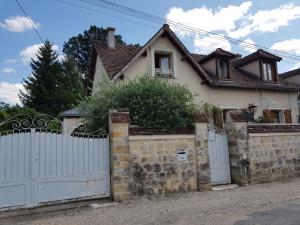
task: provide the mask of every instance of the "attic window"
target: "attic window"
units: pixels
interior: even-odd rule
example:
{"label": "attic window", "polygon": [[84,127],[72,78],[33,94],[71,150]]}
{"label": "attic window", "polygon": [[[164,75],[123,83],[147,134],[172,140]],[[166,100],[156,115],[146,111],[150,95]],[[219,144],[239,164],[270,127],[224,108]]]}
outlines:
{"label": "attic window", "polygon": [[227,59],[225,58],[217,58],[217,75],[219,78],[228,79],[230,78],[229,73],[229,64]]}
{"label": "attic window", "polygon": [[166,77],[172,77],[174,76],[173,71],[172,57],[172,53],[167,53],[155,52],[154,58],[155,62],[155,73],[157,76]]}
{"label": "attic window", "polygon": [[263,80],[268,81],[276,81],[274,67],[274,65],[270,63],[264,62],[262,64],[262,72]]}

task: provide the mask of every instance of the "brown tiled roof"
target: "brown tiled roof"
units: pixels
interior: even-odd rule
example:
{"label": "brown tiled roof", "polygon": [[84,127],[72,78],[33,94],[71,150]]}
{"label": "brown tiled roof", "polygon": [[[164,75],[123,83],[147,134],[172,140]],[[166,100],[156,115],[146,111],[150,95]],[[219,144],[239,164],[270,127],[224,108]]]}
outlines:
{"label": "brown tiled roof", "polygon": [[284,78],[291,77],[296,75],[300,75],[300,68],[293,70],[285,72],[286,73],[279,74],[280,77]]}
{"label": "brown tiled roof", "polygon": [[209,60],[217,55],[226,57],[230,58],[234,58],[240,56],[239,54],[235,54],[228,51],[224,50],[221,48],[217,48],[216,50],[204,57],[198,62],[203,63]]}
{"label": "brown tiled roof", "polygon": [[261,49],[260,49],[255,52],[247,56],[240,59],[241,60],[236,61],[235,66],[240,66],[257,59],[259,58],[272,59],[270,60],[280,61],[282,58],[275,55],[271,53],[265,51]]}
{"label": "brown tiled roof", "polygon": [[191,55],[198,63],[200,61],[208,55],[199,54],[191,53]]}
{"label": "brown tiled roof", "polygon": [[115,49],[108,48],[106,42],[94,42],[94,47],[98,55],[101,59],[104,67],[110,79],[111,79],[129,62],[137,53],[142,47],[140,47],[125,45],[116,44],[116,45]]}
{"label": "brown tiled roof", "polygon": [[300,86],[295,84],[289,83],[279,78],[279,82],[264,82],[258,77],[256,75],[244,70],[238,68],[232,67],[230,76],[230,80],[227,80],[217,79],[215,75],[211,74],[210,75],[215,78],[214,79],[214,87],[233,88],[251,89],[266,90],[291,91],[293,91],[300,90]]}
{"label": "brown tiled roof", "polygon": [[90,75],[92,79],[95,66],[96,55],[100,56],[104,67],[110,79],[116,78],[121,72],[125,68],[132,63],[137,56],[141,55],[150,44],[160,35],[165,35],[178,49],[181,53],[203,80],[205,82],[212,87],[252,89],[277,90],[286,91],[293,91],[300,90],[299,85],[288,83],[279,77],[279,82],[274,83],[264,82],[255,75],[241,69],[236,66],[252,60],[258,57],[262,57],[275,60],[281,60],[281,58],[267,52],[260,50],[245,57],[240,59],[238,54],[234,54],[220,49],[216,51],[220,54],[224,54],[233,59],[231,61],[230,65],[232,69],[230,76],[230,80],[221,80],[216,78],[216,75],[204,69],[199,62],[209,56],[206,55],[191,54],[166,24],[142,47],[130,46],[117,44],[115,49],[108,48],[105,42],[98,42],[94,43],[94,47],[92,53],[92,62],[90,71]]}

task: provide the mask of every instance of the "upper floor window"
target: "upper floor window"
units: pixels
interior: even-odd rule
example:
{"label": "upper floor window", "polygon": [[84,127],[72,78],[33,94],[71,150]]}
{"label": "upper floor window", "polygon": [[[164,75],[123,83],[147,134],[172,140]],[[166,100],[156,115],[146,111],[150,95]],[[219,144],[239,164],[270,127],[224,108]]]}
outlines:
{"label": "upper floor window", "polygon": [[173,70],[172,53],[166,53],[156,52],[154,56],[155,64],[155,74],[159,76],[166,77],[173,77],[174,75]]}
{"label": "upper floor window", "polygon": [[218,58],[217,61],[217,76],[220,78],[228,79],[230,78],[229,73],[229,64],[227,59],[222,58]]}
{"label": "upper floor window", "polygon": [[263,80],[268,81],[276,81],[275,76],[274,70],[274,66],[270,63],[267,63],[263,62],[262,65]]}

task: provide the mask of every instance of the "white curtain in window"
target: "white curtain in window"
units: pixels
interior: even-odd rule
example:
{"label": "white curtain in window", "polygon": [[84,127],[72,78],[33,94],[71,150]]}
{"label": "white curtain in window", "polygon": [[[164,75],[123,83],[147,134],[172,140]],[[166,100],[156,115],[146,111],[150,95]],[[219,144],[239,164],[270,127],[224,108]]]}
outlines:
{"label": "white curtain in window", "polygon": [[169,73],[169,57],[167,56],[163,57],[161,57],[160,62],[161,69],[162,73],[167,74]]}

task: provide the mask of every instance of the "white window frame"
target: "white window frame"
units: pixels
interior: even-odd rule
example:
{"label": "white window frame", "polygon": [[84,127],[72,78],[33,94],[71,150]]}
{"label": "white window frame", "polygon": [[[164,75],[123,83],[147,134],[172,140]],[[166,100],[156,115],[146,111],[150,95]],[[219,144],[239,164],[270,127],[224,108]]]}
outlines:
{"label": "white window frame", "polygon": [[151,48],[151,70],[152,76],[155,76],[155,53],[163,53],[170,54],[172,59],[171,62],[173,65],[171,64],[171,68],[173,68],[173,78],[177,78],[177,59],[176,50],[172,49],[158,48]]}

